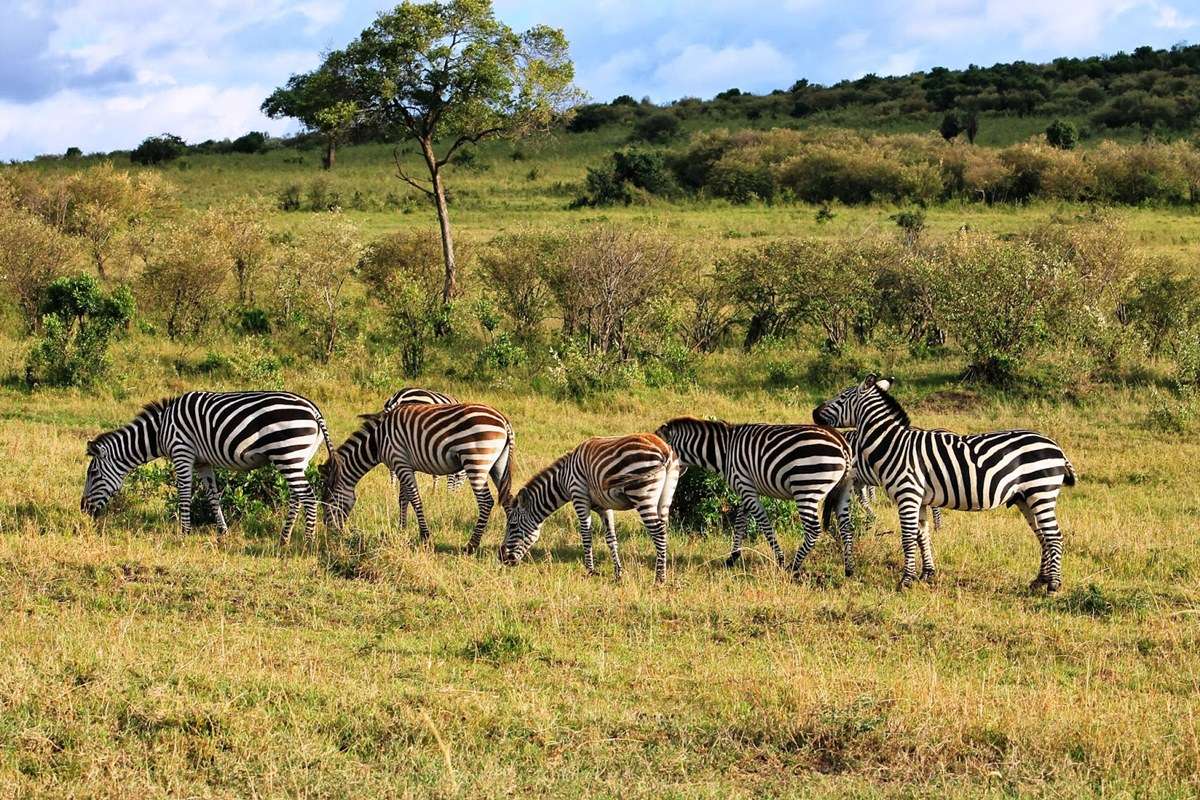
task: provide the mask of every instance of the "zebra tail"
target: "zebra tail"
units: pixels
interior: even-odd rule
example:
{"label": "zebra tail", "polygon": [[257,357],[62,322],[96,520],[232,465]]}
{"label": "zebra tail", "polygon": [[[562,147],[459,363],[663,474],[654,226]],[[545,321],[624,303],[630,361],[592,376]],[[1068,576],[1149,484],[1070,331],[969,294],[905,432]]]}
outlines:
{"label": "zebra tail", "polygon": [[322,500],[328,501],[341,480],[341,470],[340,459],[336,450],[333,446],[329,432],[323,416],[318,412],[316,418],[318,425],[323,437],[329,456],[326,467],[322,489]]}
{"label": "zebra tail", "polygon": [[853,491],[854,485],[854,467],[848,467],[842,479],[830,490],[825,499],[822,511],[822,529],[829,531],[839,537],[841,533],[831,526],[835,512],[849,493]]}
{"label": "zebra tail", "polygon": [[1075,486],[1077,479],[1077,473],[1072,463],[1064,458],[1065,463],[1064,478],[1064,486]]}
{"label": "zebra tail", "polygon": [[512,477],[515,466],[515,435],[510,424],[506,420],[505,424],[507,436],[506,443],[508,449],[505,467],[501,473],[497,482],[497,486],[501,507],[506,509],[510,508],[513,502],[512,485]]}

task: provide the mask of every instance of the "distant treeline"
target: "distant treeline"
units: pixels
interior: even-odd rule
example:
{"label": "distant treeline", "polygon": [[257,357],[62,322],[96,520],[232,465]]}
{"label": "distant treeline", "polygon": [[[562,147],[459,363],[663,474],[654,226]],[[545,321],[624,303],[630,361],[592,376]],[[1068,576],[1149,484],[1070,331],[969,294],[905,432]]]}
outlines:
{"label": "distant treeline", "polygon": [[[1097,128],[1139,127],[1145,131],[1187,131],[1196,126],[1200,112],[1200,45],[1178,45],[1167,51],[1144,46],[1129,53],[1083,58],[1059,58],[1046,65],[1020,61],[956,70],[939,67],[903,76],[883,77],[872,74],[826,86],[800,79],[787,89],[760,96],[731,88],[708,100],[687,97],[671,103],[668,110],[680,117],[747,118],[806,117],[851,109],[861,111],[864,122],[945,112],[965,129],[973,116],[985,112],[1020,115],[1085,117]],[[579,133],[612,124],[630,125],[658,108],[624,95],[607,104],[590,104],[579,108],[568,129]]]}

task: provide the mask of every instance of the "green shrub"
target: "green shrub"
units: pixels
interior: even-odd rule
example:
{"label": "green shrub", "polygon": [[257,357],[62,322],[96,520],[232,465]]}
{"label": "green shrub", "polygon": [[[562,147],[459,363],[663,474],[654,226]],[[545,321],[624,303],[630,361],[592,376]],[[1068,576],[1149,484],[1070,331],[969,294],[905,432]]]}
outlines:
{"label": "green shrub", "polygon": [[298,211],[301,207],[301,187],[296,184],[290,184],[280,191],[277,197],[277,205],[280,210],[285,211]]}
{"label": "green shrub", "polygon": [[30,353],[26,366],[25,379],[29,385],[45,384],[56,386],[88,386],[104,376],[110,365],[108,349],[112,335],[130,322],[135,307],[129,289],[121,287],[110,293],[104,292],[93,277],[85,275],[56,279],[48,286],[41,308],[43,323],[42,336]]}
{"label": "green shrub", "polygon": [[1064,150],[1071,150],[1075,148],[1078,142],[1078,130],[1072,122],[1055,119],[1047,128],[1045,133],[1047,141],[1051,146]]}
{"label": "green shrub", "polygon": [[627,388],[635,383],[638,376],[637,366],[614,354],[591,350],[577,339],[568,339],[558,347],[551,350],[551,364],[547,372],[555,395],[561,398],[581,401],[602,393]]}
{"label": "green shrub", "polygon": [[633,129],[632,138],[652,143],[663,143],[675,137],[679,131],[680,123],[678,116],[668,111],[659,111],[644,116],[636,122]]}
{"label": "green shrub", "polygon": [[270,333],[271,327],[267,313],[263,309],[255,308],[239,310],[237,327],[240,332],[251,335],[265,335]]}
{"label": "green shrub", "polygon": [[480,254],[480,269],[487,279],[488,289],[501,311],[509,320],[518,338],[525,341],[538,339],[543,324],[553,306],[553,299],[546,279],[556,270],[564,245],[562,236],[530,234],[507,234],[494,238]]}

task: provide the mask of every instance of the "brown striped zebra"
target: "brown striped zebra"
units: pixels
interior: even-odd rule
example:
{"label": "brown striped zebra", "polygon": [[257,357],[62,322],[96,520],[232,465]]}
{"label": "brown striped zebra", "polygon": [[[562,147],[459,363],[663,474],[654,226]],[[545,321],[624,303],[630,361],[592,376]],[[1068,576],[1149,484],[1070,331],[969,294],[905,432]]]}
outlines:
{"label": "brown striped zebra", "polygon": [[[448,394],[420,387],[405,387],[394,393],[385,403],[382,410],[389,411],[401,404],[412,403],[438,405],[449,405],[458,404],[459,400]],[[452,491],[459,489],[466,481],[466,475],[461,471],[450,475],[447,479],[447,488]],[[404,498],[402,489],[399,494],[400,500],[400,527],[407,527],[407,512],[410,505]],[[432,488],[436,490],[437,484],[437,476],[432,476],[431,482]],[[393,481],[399,486],[399,478],[393,473]]]}
{"label": "brown striped zebra", "polygon": [[462,470],[474,493],[478,506],[478,519],[465,549],[469,554],[477,551],[495,501],[487,485],[488,477],[495,484],[501,505],[506,507],[511,501],[511,478],[514,456],[514,435],[508,420],[495,409],[479,404],[436,405],[412,403],[395,406],[391,411],[362,415],[364,422],[336,451],[341,470],[338,480],[324,482],[323,500],[326,504],[327,519],[340,531],[356,501],[355,486],[369,470],[382,462],[397,476],[403,488],[399,503],[411,502],[418,521],[421,542],[428,541],[430,535],[415,477],[417,472],[433,475],[449,475]]}
{"label": "brown striped zebra", "polygon": [[591,511],[598,511],[604,524],[604,535],[613,560],[615,578],[620,579],[622,572],[612,511],[636,509],[655,544],[655,581],[662,582],[665,578],[667,556],[667,529],[671,504],[680,472],[680,463],[668,444],[655,434],[644,433],[625,436],[589,438],[537,474],[518,492],[509,508],[505,539],[499,551],[500,562],[511,566],[520,562],[540,536],[541,525],[550,514],[568,502],[572,505],[579,522],[586,571],[596,575],[592,539]]}
{"label": "brown striped zebra", "polygon": [[[832,428],[810,425],[762,424],[739,424],[682,417],[667,421],[657,432],[677,453],[682,463],[720,474],[741,499],[736,514],[732,549],[726,565],[733,566],[741,558],[741,544],[751,516],[766,537],[780,567],[784,567],[785,557],[759,496],[796,501],[805,532],[791,565],[791,571],[796,574],[820,535],[822,523],[818,511],[819,504],[852,473],[852,451],[841,433]],[[853,575],[852,542],[844,529],[840,537],[846,575]]]}

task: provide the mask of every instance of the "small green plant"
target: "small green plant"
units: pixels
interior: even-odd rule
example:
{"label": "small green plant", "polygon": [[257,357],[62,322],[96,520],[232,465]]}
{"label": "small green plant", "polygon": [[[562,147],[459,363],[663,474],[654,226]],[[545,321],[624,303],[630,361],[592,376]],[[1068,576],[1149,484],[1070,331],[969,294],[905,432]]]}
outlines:
{"label": "small green plant", "polygon": [[301,187],[296,184],[290,184],[280,191],[277,197],[277,205],[280,210],[285,211],[298,211],[301,207]]}
{"label": "small green plant", "polygon": [[27,360],[25,378],[29,385],[45,384],[55,386],[90,386],[104,376],[110,365],[108,349],[112,336],[131,321],[134,309],[133,297],[125,286],[110,293],[103,291],[94,277],[85,274],[54,280],[47,289],[45,299],[41,306],[43,325],[42,337],[35,345]]}
{"label": "small green plant", "polygon": [[1047,128],[1045,132],[1047,142],[1054,147],[1064,150],[1072,150],[1077,146],[1079,138],[1078,130],[1074,124],[1068,121],[1056,119]]}

